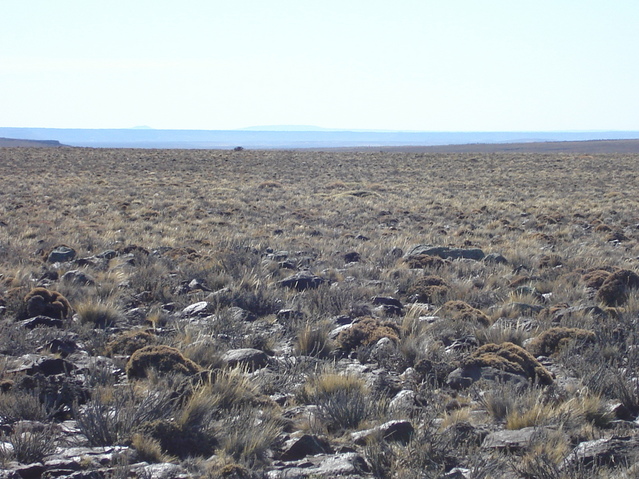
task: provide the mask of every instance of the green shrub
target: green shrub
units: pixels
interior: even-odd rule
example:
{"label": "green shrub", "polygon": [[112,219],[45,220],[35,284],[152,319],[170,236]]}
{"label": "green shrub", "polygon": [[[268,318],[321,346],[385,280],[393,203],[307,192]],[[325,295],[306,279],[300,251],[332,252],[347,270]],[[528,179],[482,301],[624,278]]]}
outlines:
{"label": "green shrub", "polygon": [[349,352],[361,347],[376,343],[381,338],[386,337],[395,342],[399,341],[400,331],[398,326],[391,322],[383,322],[378,319],[372,318],[365,318],[352,325],[351,327],[340,332],[336,339],[340,349]]}
{"label": "green shrub", "polygon": [[129,378],[146,378],[149,370],[153,370],[159,373],[166,374],[176,373],[186,375],[196,374],[202,370],[196,363],[188,359],[178,349],[163,345],[150,345],[137,350],[132,354],[126,366],[126,373]]}
{"label": "green shrub", "polygon": [[596,337],[594,332],[578,328],[555,327],[545,331],[533,340],[527,345],[527,349],[535,356],[550,356],[556,353],[571,341],[594,342]]}
{"label": "green shrub", "polygon": [[26,311],[29,317],[42,315],[58,319],[66,319],[71,311],[71,307],[67,299],[60,293],[55,291],[51,291],[45,288],[38,287],[29,292],[24,299],[26,306]]}

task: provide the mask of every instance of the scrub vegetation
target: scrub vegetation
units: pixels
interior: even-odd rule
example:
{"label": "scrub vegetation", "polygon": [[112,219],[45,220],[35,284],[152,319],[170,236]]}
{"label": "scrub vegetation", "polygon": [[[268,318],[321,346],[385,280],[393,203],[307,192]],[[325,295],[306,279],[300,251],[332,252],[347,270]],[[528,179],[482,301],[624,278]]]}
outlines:
{"label": "scrub vegetation", "polygon": [[282,478],[286,477],[475,478],[630,478],[638,475],[639,352],[639,154],[509,153],[430,153],[410,152],[84,149],[0,148],[0,465],[11,472],[36,462],[47,477],[59,477],[62,463],[74,474],[126,477]]}

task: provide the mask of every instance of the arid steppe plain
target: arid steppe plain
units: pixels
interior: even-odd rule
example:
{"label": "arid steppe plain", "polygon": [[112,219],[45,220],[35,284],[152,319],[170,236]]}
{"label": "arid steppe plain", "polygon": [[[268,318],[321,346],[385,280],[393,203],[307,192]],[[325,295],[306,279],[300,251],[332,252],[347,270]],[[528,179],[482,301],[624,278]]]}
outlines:
{"label": "arid steppe plain", "polygon": [[639,478],[639,194],[639,153],[537,152],[524,151],[436,153],[423,151],[195,150],[90,149],[64,148],[0,148],[0,470],[0,477],[26,477],[387,478]]}

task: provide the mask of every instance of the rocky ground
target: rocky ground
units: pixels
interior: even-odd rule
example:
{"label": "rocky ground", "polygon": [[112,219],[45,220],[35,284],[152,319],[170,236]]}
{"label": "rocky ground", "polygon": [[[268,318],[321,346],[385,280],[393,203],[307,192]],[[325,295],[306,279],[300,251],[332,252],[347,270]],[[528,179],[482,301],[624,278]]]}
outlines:
{"label": "rocky ground", "polygon": [[639,388],[637,384],[639,297],[639,215],[635,195],[639,155],[509,154],[450,154],[345,152],[120,150],[3,148],[0,157],[0,478],[178,478],[182,477],[225,478],[513,478],[639,477]]}

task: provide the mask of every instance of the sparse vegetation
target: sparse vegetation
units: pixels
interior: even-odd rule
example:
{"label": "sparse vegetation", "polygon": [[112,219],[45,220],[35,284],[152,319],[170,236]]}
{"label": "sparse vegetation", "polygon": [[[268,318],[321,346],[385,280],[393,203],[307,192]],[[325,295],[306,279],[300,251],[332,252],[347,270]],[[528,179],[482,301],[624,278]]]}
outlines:
{"label": "sparse vegetation", "polygon": [[[326,467],[339,461],[342,475],[396,479],[419,477],[630,477],[639,441],[634,425],[639,414],[637,318],[639,314],[639,210],[635,193],[639,159],[636,155],[486,153],[438,154],[379,152],[46,149],[12,148],[0,152],[0,465],[43,461],[43,477],[60,473],[47,470],[52,445],[62,454],[68,445],[118,449],[118,460],[173,464],[174,476],[246,478],[282,477],[299,467],[309,477],[333,477]],[[592,440],[613,441],[623,437],[634,442],[608,461],[582,457]],[[65,457],[76,470],[107,477],[117,468],[86,457],[81,464]],[[492,435],[530,433],[520,446],[496,447]],[[401,441],[391,441],[387,430],[409,421],[412,433]],[[122,466],[132,478],[152,474],[138,464]],[[468,381],[450,382],[460,370],[475,375]]]}

